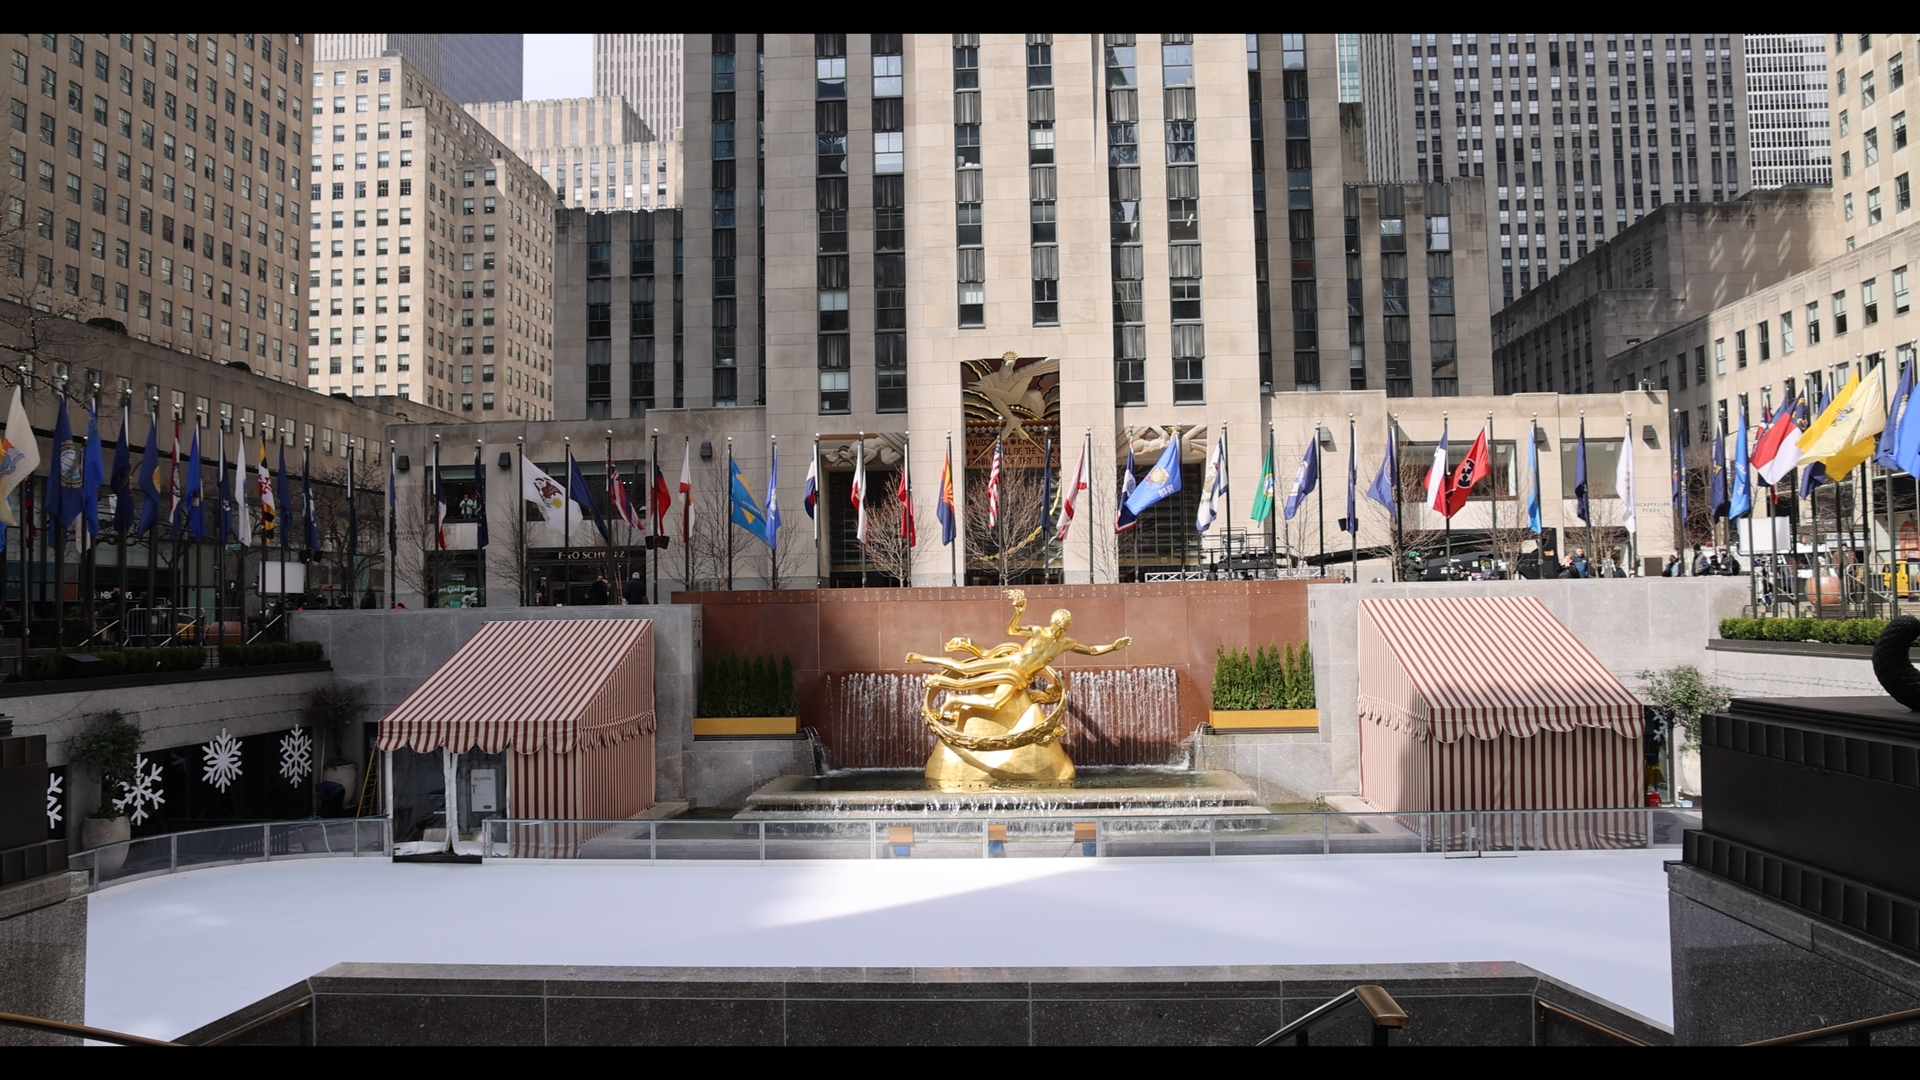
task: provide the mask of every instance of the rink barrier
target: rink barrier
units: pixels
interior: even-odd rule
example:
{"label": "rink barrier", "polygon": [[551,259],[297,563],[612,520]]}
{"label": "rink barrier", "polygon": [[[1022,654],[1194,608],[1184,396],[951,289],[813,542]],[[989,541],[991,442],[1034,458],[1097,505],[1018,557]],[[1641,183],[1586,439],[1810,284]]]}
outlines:
{"label": "rink barrier", "polygon": [[142,837],[81,852],[69,857],[69,869],[88,871],[91,888],[96,889],[151,877],[221,865],[303,858],[387,856],[391,851],[390,821],[385,818],[309,819],[227,826]]}

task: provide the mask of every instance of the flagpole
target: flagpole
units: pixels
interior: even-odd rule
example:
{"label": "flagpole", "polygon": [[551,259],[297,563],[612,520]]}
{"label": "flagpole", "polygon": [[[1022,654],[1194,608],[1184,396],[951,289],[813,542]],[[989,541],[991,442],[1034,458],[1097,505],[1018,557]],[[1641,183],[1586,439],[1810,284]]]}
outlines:
{"label": "flagpole", "polygon": [[651,437],[649,471],[647,479],[647,507],[652,516],[649,522],[651,532],[646,541],[646,547],[643,551],[643,569],[649,572],[652,600],[656,606],[659,602],[659,539],[664,537],[664,522],[661,518],[662,512],[654,503],[654,475],[659,472],[658,459],[658,429],[654,428]]}
{"label": "flagpole", "polygon": [[[954,481],[951,468],[952,456],[952,433],[950,429],[946,432],[946,465],[944,469],[946,476],[945,483],[950,484]],[[950,560],[950,576],[951,586],[959,587],[957,571],[957,542],[948,544]],[[958,506],[948,508],[949,516],[957,517]],[[944,487],[940,494],[941,499],[946,499],[947,493]],[[958,521],[955,521],[956,529],[956,542],[958,539]]]}
{"label": "flagpole", "polygon": [[[730,522],[723,526],[726,537],[727,575],[727,591],[733,591],[733,567],[734,539]],[[734,468],[733,440],[730,434],[726,439],[728,459],[727,483],[729,488],[729,503],[731,503]],[[731,516],[731,506],[729,506],[729,519]]]}
{"label": "flagpole", "polygon": [[567,474],[565,482],[566,496],[561,508],[563,538],[561,570],[563,577],[562,590],[563,604],[571,600],[571,580],[572,576],[570,559],[571,539],[571,523],[567,503],[572,500],[572,477],[574,461],[570,443],[570,435],[562,436],[567,463]]}
{"label": "flagpole", "polygon": [[[130,606],[130,596],[127,587],[126,560],[127,537],[125,528],[122,524],[118,529],[118,585],[121,597],[119,608],[120,638],[123,648],[127,641],[128,621],[127,617]],[[127,453],[131,462],[130,448],[124,447],[130,436],[130,402],[123,394],[123,428],[116,445],[116,459],[122,453]],[[115,490],[115,513],[116,523],[125,520],[118,500],[131,493],[131,476],[129,472],[125,492]]]}
{"label": "flagpole", "polygon": [[[1623,521],[1630,513],[1635,521],[1635,528],[1628,531],[1627,538],[1628,566],[1622,569],[1629,572],[1638,565],[1637,542],[1637,511],[1634,506],[1623,507]],[[1625,424],[1626,428],[1621,453],[1630,455],[1633,451],[1632,446],[1632,412],[1625,413]],[[1749,516],[1751,536],[1751,475],[1742,478],[1747,482],[1749,493]],[[1618,492],[1617,496],[1625,500],[1634,500],[1634,492]],[[1631,461],[1627,466],[1631,471]]]}
{"label": "flagpole", "polygon": [[1397,452],[1397,426],[1398,414],[1389,414],[1387,429],[1388,450],[1392,458],[1392,474],[1394,501],[1393,525],[1394,529],[1394,568],[1395,580],[1399,580],[1402,569],[1400,564],[1404,553],[1402,477]]}
{"label": "flagpole", "polygon": [[1229,455],[1230,445],[1228,437],[1228,423],[1222,422],[1220,436],[1221,440],[1220,475],[1216,482],[1216,490],[1222,491],[1224,496],[1224,512],[1225,525],[1222,538],[1224,545],[1226,572],[1230,580],[1233,574],[1231,547],[1232,524]]}
{"label": "flagpole", "polygon": [[[864,465],[864,431],[858,433],[856,453],[856,475],[860,481],[858,488],[854,493],[859,499],[858,516],[864,517],[867,500]],[[859,588],[865,588],[867,584],[867,549],[865,537],[856,535],[861,556]],[[858,531],[859,517],[855,523]]]}
{"label": "flagpole", "polygon": [[827,503],[820,488],[819,453],[820,435],[817,431],[813,439],[812,456],[810,470],[815,479],[815,487],[813,512],[809,514],[812,536],[815,546],[816,589],[825,587],[825,577],[822,573],[822,565],[820,517]]}
{"label": "flagpole", "polygon": [[1357,428],[1354,414],[1349,412],[1349,438],[1350,472],[1349,489],[1350,517],[1348,523],[1351,545],[1350,572],[1349,583],[1358,584],[1357,557],[1358,518],[1357,511],[1357,496],[1353,489],[1356,483],[1357,455]]}
{"label": "flagpole", "polygon": [[519,538],[517,555],[519,563],[517,574],[521,606],[530,606],[531,588],[526,532],[524,473],[524,435],[516,436],[516,460],[515,464],[517,496],[514,504],[517,508]]}
{"label": "flagpole", "polygon": [[[1090,585],[1096,583],[1095,566],[1095,531],[1093,526],[1097,513],[1092,472],[1093,464],[1091,457],[1091,425],[1085,429],[1083,448],[1083,460],[1087,461],[1089,473],[1086,477],[1088,494],[1086,528],[1089,551],[1089,562],[1088,569]],[[1076,485],[1080,478],[1076,476]]]}
{"label": "flagpole", "polygon": [[[226,468],[225,444],[226,420],[222,418],[218,445],[219,451],[216,472],[216,490],[220,503],[220,526],[218,530],[216,549],[216,593],[214,607],[216,630],[223,628],[224,602],[224,554],[226,543],[226,523],[229,513],[225,495],[221,490]],[[351,494],[351,449],[349,443],[349,497]]]}
{"label": "flagpole", "polygon": [[[1267,535],[1269,558],[1277,574],[1279,569],[1277,535],[1277,515],[1273,510],[1270,502],[1268,514],[1264,523]],[[1265,459],[1260,481],[1263,491],[1268,481],[1267,469],[1273,462],[1275,443],[1275,422],[1270,419]]]}
{"label": "flagpole", "polygon": [[[1498,535],[1499,526],[1498,519],[1498,482],[1490,475],[1490,519],[1492,523],[1491,536],[1492,548],[1496,555],[1496,559],[1501,546]],[[1486,435],[1488,446],[1488,472],[1493,473],[1493,463],[1497,458],[1497,446],[1494,434],[1494,414],[1490,409],[1487,414]]]}
{"label": "flagpole", "polygon": [[[608,428],[605,436],[607,470],[605,480],[607,485],[610,510],[614,504],[612,488],[619,482],[615,479],[616,466],[613,459],[612,442],[613,430]],[[610,580],[609,604],[624,603],[624,585],[625,579],[619,571],[614,571],[614,580]],[[612,540],[614,522],[609,521],[607,533],[604,538],[607,546],[606,567],[612,571],[615,564],[615,546]],[[618,595],[614,595],[615,589],[619,590]],[[621,515],[623,522],[625,517]]]}
{"label": "flagpole", "polygon": [[1326,573],[1326,558],[1324,520],[1324,495],[1326,486],[1321,475],[1322,470],[1321,449],[1319,437],[1320,425],[1317,419],[1311,436],[1312,444],[1311,450],[1315,463],[1317,509],[1316,513],[1318,532],[1318,577],[1324,577]]}
{"label": "flagpole", "polygon": [[[1453,565],[1451,555],[1451,515],[1443,513],[1443,530],[1445,538],[1444,544],[1445,564],[1443,570],[1443,579],[1450,579],[1453,575]],[[1443,409],[1443,441],[1447,441],[1447,424],[1448,412]],[[1449,469],[1451,460],[1440,462],[1442,469]]]}
{"label": "flagpole", "polygon": [[[911,475],[910,464],[910,431],[904,431],[901,470],[901,481],[899,489],[905,496],[905,504],[900,508],[901,520],[900,529],[903,540],[907,538],[907,527],[912,509]],[[905,574],[901,583],[902,588],[911,587],[912,573],[912,562],[914,555],[913,544],[909,543],[906,549],[905,560]],[[914,526],[917,535],[917,522]]]}
{"label": "flagpole", "polygon": [[[684,493],[683,508],[683,588],[692,591],[693,587],[691,576],[691,542],[690,505],[692,494],[690,489]],[[683,436],[686,452],[690,457],[690,434]]]}

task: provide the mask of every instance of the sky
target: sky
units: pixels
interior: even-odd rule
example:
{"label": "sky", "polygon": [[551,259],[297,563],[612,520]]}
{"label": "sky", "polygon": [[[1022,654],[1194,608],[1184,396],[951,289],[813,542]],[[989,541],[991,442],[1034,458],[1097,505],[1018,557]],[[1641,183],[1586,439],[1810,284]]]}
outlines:
{"label": "sky", "polygon": [[527,34],[524,38],[523,97],[528,100],[592,96],[592,34],[545,35]]}

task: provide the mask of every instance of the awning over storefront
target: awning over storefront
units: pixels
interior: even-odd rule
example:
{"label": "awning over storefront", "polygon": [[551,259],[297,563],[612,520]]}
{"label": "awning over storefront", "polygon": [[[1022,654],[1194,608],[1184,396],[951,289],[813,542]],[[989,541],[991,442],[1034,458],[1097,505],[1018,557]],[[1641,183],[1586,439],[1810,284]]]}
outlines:
{"label": "awning over storefront", "polygon": [[644,646],[652,626],[648,619],[583,618],[573,620],[490,621],[380,723],[379,748],[385,752],[399,749],[501,752],[509,748],[523,755],[596,750],[654,732],[652,649]]}
{"label": "awning over storefront", "polygon": [[1358,654],[1358,710],[1360,717],[1418,739],[1448,744],[1467,736],[1489,741],[1505,734],[1526,739],[1543,731],[1562,733],[1582,728],[1600,728],[1629,739],[1642,733],[1642,707],[1629,691],[1538,599],[1530,597],[1438,597],[1360,601]]}

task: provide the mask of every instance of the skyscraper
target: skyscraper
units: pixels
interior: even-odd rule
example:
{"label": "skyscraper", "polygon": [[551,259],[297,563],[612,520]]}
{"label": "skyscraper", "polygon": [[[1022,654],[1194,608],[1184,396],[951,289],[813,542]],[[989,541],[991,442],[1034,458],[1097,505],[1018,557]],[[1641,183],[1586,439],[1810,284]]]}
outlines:
{"label": "skyscraper", "polygon": [[1748,34],[1744,36],[1746,59],[1746,87],[1751,146],[1751,185],[1755,187],[1830,185],[1833,179],[1828,89],[1827,42],[1824,34]]}
{"label": "skyscraper", "polygon": [[518,100],[523,94],[523,36],[517,34],[315,34],[315,61],[374,58],[397,51],[428,81],[457,102]]}
{"label": "skyscraper", "polygon": [[683,61],[683,34],[595,34],[593,43],[594,97],[623,96],[658,139],[669,142],[684,122]]}
{"label": "skyscraper", "polygon": [[553,186],[558,201],[596,211],[677,206],[681,188],[681,154],[678,142],[651,132],[621,97],[470,103],[465,108]]}

